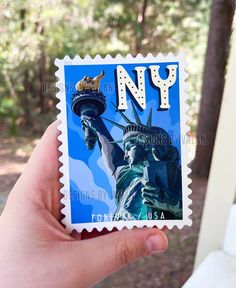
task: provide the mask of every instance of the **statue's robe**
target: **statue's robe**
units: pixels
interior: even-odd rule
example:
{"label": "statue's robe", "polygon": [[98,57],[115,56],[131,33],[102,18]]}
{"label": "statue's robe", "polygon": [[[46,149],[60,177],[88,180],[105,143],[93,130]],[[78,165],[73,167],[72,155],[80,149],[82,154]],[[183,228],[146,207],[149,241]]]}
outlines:
{"label": "statue's robe", "polygon": [[[180,215],[173,214],[170,211],[162,210],[155,208],[149,208],[143,203],[142,190],[145,182],[144,177],[142,170],[134,170],[128,165],[122,167],[117,176],[116,193],[115,197],[117,208],[114,215],[113,220],[117,221],[120,220],[143,220],[150,219],[148,220],[169,219],[181,219]],[[175,187],[173,196],[177,198],[181,192],[181,187],[177,189]],[[168,200],[172,201],[175,199],[170,199]],[[182,175],[178,173],[180,177]],[[172,185],[173,188],[176,185]],[[180,202],[179,205],[183,205]],[[179,181],[181,179],[176,179]]]}

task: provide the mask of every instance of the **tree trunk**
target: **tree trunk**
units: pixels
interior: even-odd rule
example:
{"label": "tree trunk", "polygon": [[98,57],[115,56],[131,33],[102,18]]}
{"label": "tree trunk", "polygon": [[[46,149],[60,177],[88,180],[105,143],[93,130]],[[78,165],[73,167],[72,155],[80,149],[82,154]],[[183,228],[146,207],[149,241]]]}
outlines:
{"label": "tree trunk", "polygon": [[226,66],[229,52],[229,42],[231,33],[233,17],[235,9],[235,0],[213,0],[212,3],[210,24],[204,71],[203,76],[202,95],[200,109],[199,120],[197,132],[200,140],[200,135],[206,135],[206,143],[197,143],[196,156],[193,165],[193,173],[198,175],[198,176],[207,178],[209,174],[213,150],[217,127],[221,104],[224,87]]}
{"label": "tree trunk", "polygon": [[[22,109],[23,109],[25,124],[28,127],[32,126],[32,119],[30,103],[30,88],[29,77],[29,73],[28,69],[26,69],[23,74],[23,79],[24,91],[21,93],[19,93],[19,103]],[[26,26],[25,24],[26,12],[27,12],[25,8],[22,8],[20,11],[21,27],[21,31],[24,31]]]}
{"label": "tree trunk", "polygon": [[145,1],[140,1],[136,2],[137,18],[137,22],[138,24],[137,29],[139,30],[135,31],[136,36],[135,51],[136,49],[135,54],[142,52],[142,41],[145,35],[146,14],[146,12],[148,4],[148,0],[143,0]]}
{"label": "tree trunk", "polygon": [[33,123],[32,118],[30,100],[30,90],[29,75],[28,70],[26,70],[23,75],[24,79],[23,78],[24,88],[23,94],[20,97],[20,104],[23,110],[24,114],[25,125],[28,127],[32,127]]}
{"label": "tree trunk", "polygon": [[46,68],[45,70],[46,62],[46,58],[45,54],[43,50],[43,48],[41,48],[41,53],[39,65],[39,79],[40,83],[39,96],[39,105],[41,113],[45,113],[46,112],[45,101],[45,93],[44,89],[45,81]]}

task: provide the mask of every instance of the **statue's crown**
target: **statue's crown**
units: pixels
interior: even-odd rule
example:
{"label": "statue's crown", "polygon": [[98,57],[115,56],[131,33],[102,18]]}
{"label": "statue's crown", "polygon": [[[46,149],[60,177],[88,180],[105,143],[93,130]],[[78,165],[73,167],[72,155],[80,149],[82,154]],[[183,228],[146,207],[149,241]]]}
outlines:
{"label": "statue's crown", "polygon": [[158,135],[158,136],[163,135],[168,138],[166,142],[170,142],[170,140],[167,132],[163,129],[159,127],[152,126],[152,109],[150,110],[147,122],[146,124],[142,124],[137,112],[132,102],[131,101],[135,120],[135,122],[132,121],[121,111],[112,103],[116,110],[121,116],[125,121],[128,124],[124,126],[116,122],[111,120],[104,117],[103,118],[119,128],[123,130],[123,140],[114,141],[119,143],[125,141],[129,138],[135,138],[139,139],[143,137],[150,138],[150,137]]}
{"label": "statue's crown", "polygon": [[146,126],[141,124],[132,123],[127,125],[126,125],[123,133],[124,135],[131,132],[138,132],[146,134],[152,134],[152,132],[149,127]]}

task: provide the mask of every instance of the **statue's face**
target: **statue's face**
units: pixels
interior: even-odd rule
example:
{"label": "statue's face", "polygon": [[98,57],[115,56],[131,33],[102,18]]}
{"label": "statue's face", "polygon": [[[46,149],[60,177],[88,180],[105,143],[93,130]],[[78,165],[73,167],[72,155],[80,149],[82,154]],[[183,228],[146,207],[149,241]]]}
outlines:
{"label": "statue's face", "polygon": [[146,153],[143,145],[139,144],[140,143],[135,143],[135,141],[127,141],[124,146],[124,150],[125,154],[124,156],[124,160],[127,161],[130,166],[133,165],[142,164],[146,157]]}

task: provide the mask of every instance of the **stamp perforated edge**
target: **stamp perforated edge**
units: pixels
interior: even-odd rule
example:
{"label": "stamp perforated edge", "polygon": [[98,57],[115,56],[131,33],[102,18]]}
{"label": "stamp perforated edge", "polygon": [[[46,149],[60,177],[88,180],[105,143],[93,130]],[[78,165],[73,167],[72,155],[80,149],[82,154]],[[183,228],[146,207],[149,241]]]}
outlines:
{"label": "stamp perforated edge", "polygon": [[189,132],[190,128],[188,125],[188,113],[189,105],[187,104],[186,81],[188,74],[186,71],[187,63],[183,52],[179,52],[176,56],[172,53],[168,53],[167,55],[160,53],[156,56],[150,53],[145,56],[139,54],[135,57],[128,53],[125,58],[118,54],[114,59],[110,54],[103,58],[99,55],[97,55],[93,58],[88,55],[83,58],[77,55],[72,60],[69,56],[65,56],[64,59],[55,59],[55,64],[58,68],[55,74],[58,79],[56,86],[59,90],[55,96],[61,101],[56,106],[60,111],[56,118],[60,120],[60,123],[57,129],[62,133],[57,137],[61,144],[58,149],[63,154],[58,158],[62,165],[58,170],[64,175],[59,179],[63,186],[60,191],[63,195],[61,202],[64,206],[61,211],[64,216],[62,222],[66,227],[66,228],[70,233],[74,230],[80,232],[85,228],[89,233],[95,228],[99,231],[105,228],[110,231],[114,228],[120,230],[124,228],[132,229],[134,227],[157,227],[161,229],[166,225],[170,230],[175,226],[181,230],[184,226],[191,226],[193,221],[189,218],[193,211],[189,207],[193,201],[189,197],[191,190],[189,187],[191,180],[189,177],[191,170],[188,166],[190,159],[188,156],[189,152],[189,148],[186,142],[181,140],[182,174],[182,187],[183,209],[183,220],[143,220],[121,221],[100,222],[75,224],[71,224],[71,212],[69,192],[69,174],[68,151],[68,144],[66,108],[66,101],[64,75],[64,65],[84,65],[130,63],[168,62],[179,62],[179,72],[180,105],[180,131],[181,137]]}

